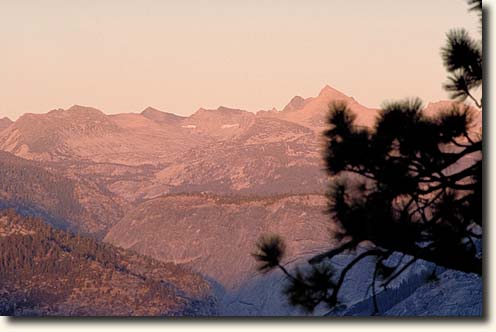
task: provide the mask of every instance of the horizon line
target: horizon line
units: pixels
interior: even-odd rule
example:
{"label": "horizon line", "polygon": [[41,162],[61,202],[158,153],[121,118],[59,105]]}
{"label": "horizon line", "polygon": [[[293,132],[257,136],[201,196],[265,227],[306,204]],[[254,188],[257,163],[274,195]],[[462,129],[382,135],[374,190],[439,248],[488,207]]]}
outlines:
{"label": "horizon line", "polygon": [[[66,108],[54,108],[44,112],[43,111],[34,113],[32,112],[26,112],[19,115],[15,119],[5,116],[0,117],[0,120],[10,120],[11,122],[15,122],[20,118],[26,115],[43,115],[55,111],[68,111],[72,108],[79,107],[97,110],[108,116],[114,115],[131,114],[139,115],[148,109],[151,109],[163,113],[172,115],[183,118],[187,118],[202,110],[218,110],[222,108],[252,113],[256,115],[260,112],[270,112],[268,111],[282,112],[284,108],[290,103],[293,98],[298,97],[302,98],[305,100],[319,97],[325,89],[330,89],[348,98],[353,100],[357,103],[366,108],[379,110],[383,107],[370,107],[359,102],[354,97],[342,92],[342,91],[335,88],[329,84],[325,84],[323,88],[321,88],[318,94],[314,96],[304,97],[298,94],[293,95],[285,105],[280,109],[274,106],[272,108],[260,109],[255,111],[236,107],[232,107],[224,105],[220,105],[215,108],[208,108],[200,107],[187,115],[179,114],[167,111],[148,105],[141,109],[141,111],[121,112],[107,112],[102,108],[87,105],[77,104],[73,104]],[[424,108],[428,107],[431,103],[437,103],[446,101],[464,103],[459,101],[448,99],[440,99],[435,101],[429,101],[423,104]],[[394,100],[401,100],[416,97],[406,97],[384,101],[387,102]]]}

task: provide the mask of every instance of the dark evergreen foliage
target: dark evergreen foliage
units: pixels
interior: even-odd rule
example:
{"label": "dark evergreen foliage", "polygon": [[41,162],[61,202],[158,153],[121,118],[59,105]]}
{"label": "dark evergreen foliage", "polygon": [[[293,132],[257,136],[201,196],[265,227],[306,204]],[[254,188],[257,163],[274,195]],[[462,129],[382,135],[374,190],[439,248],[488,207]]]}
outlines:
{"label": "dark evergreen foliage", "polygon": [[[181,305],[182,295],[178,299],[178,294],[183,294],[187,291],[196,292],[192,285],[202,291],[206,284],[200,276],[173,264],[162,263],[127,250],[119,249],[91,238],[56,229],[47,224],[41,218],[20,216],[14,209],[0,210],[0,315],[44,315],[73,313],[79,308],[84,315],[106,314],[119,315],[132,315],[166,312],[175,305]],[[132,313],[125,310],[131,307],[136,307]]]}
{"label": "dark evergreen foliage", "polygon": [[266,236],[261,238],[257,244],[257,252],[253,254],[253,255],[258,262],[260,262],[258,269],[263,272],[268,271],[273,268],[277,266],[281,260],[285,250],[285,246],[283,241],[279,236],[273,235],[275,236]]}
{"label": "dark evergreen foliage", "polygon": [[[481,40],[474,40],[465,29],[455,29],[448,32],[446,46],[442,48],[441,53],[444,65],[449,73],[448,81],[444,86],[446,90],[450,92],[451,98],[463,101],[468,98],[472,100],[475,105],[480,108],[482,105],[482,101],[476,99],[473,93],[474,90],[481,87],[483,78],[482,71],[483,66],[482,45]],[[477,12],[482,23],[482,0],[468,0],[471,11]]]}
{"label": "dark evergreen foliage", "polygon": [[74,219],[83,212],[83,208],[79,202],[76,192],[76,183],[73,181],[48,171],[34,162],[16,157],[13,155],[0,150],[0,208],[4,208],[15,207],[19,212],[26,211],[30,214],[36,213],[44,216],[61,228],[64,226],[62,220],[70,220]]}

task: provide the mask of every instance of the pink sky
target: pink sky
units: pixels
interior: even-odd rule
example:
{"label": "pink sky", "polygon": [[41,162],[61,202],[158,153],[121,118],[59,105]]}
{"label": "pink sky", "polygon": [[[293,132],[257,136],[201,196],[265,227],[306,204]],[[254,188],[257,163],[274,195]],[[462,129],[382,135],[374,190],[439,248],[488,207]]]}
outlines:
{"label": "pink sky", "polygon": [[441,85],[446,76],[439,54],[448,30],[455,27],[467,27],[472,33],[477,34],[477,17],[468,13],[465,0],[346,0],[274,1],[262,0],[242,1],[214,0],[210,1],[108,0],[66,1],[2,0],[0,6],[0,40],[2,47],[2,60],[0,64],[0,117],[8,116],[14,119],[25,112],[42,113],[55,108],[67,108],[74,104],[93,106],[109,113],[138,112],[148,106],[183,115],[190,114],[200,107],[213,108],[222,105],[255,111],[275,107],[281,109],[294,95],[315,96],[326,83],[351,96],[366,106],[377,107],[385,100],[419,95],[425,102],[448,98]]}

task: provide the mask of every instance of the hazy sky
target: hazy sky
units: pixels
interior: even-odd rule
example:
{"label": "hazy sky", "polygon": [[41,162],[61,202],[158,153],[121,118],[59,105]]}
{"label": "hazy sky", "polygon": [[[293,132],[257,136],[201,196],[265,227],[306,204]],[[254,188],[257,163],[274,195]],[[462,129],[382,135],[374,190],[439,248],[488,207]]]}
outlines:
{"label": "hazy sky", "polygon": [[353,97],[366,106],[375,107],[390,99],[417,96],[429,101],[448,98],[441,85],[446,76],[439,54],[447,31],[454,27],[466,27],[475,34],[478,30],[476,15],[468,13],[465,0],[240,0],[195,1],[191,0],[79,0],[44,1],[0,0],[0,117],[8,116],[14,119],[26,112],[41,113],[56,108],[67,108],[74,104],[92,106],[109,113],[124,112],[138,112],[148,106],[183,115],[191,114],[199,107],[214,108],[221,105],[254,111],[276,107],[280,109],[295,95],[315,96],[326,83]]}

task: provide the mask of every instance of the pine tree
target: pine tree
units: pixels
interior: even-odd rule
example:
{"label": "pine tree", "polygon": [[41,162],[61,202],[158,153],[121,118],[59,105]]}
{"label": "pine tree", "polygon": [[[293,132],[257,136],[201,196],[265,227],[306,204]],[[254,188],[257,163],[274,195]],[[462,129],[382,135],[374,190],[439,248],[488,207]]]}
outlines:
{"label": "pine tree", "polygon": [[[339,227],[337,238],[339,245],[310,259],[309,268],[288,272],[282,263],[284,256],[284,242],[280,239],[266,238],[258,243],[255,257],[260,263],[261,272],[280,267],[288,276],[287,294],[291,303],[311,312],[323,302],[333,309],[339,304],[339,293],[351,269],[368,257],[375,257],[375,268],[372,272],[371,285],[375,313],[380,313],[376,299],[377,288],[385,288],[419,259],[431,262],[440,267],[482,275],[482,135],[474,127],[474,119],[482,109],[482,103],[473,96],[482,86],[482,43],[473,40],[465,30],[459,29],[447,33],[447,43],[441,52],[444,64],[449,74],[445,89],[458,101],[470,100],[479,110],[466,104],[454,103],[452,107],[433,115],[424,114],[421,100],[413,99],[387,103],[382,109],[373,128],[364,128],[355,124],[355,116],[344,103],[331,105],[328,120],[329,129],[325,133],[326,142],[325,159],[327,172],[333,178],[328,195],[329,214]],[[369,243],[342,269],[333,268],[332,263],[336,255],[356,250],[362,243]],[[478,12],[482,22],[482,1],[469,0],[470,10]],[[402,254],[409,261],[392,264],[387,260],[394,254]]]}

